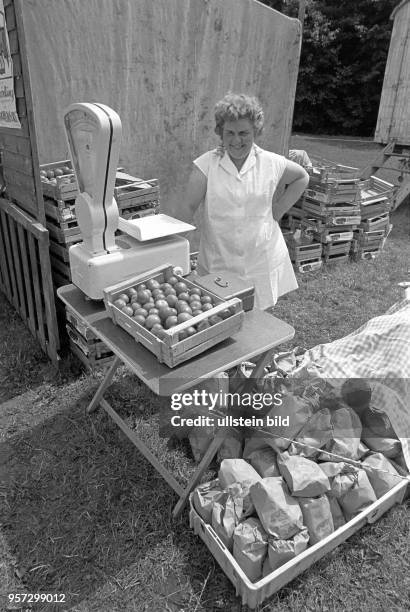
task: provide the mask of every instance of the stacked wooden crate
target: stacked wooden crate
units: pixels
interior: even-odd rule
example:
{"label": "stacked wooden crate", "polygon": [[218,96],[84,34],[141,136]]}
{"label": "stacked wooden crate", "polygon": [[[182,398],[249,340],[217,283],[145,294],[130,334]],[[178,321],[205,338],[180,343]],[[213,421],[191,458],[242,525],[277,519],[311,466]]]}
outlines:
{"label": "stacked wooden crate", "polygon": [[80,360],[87,370],[92,371],[106,367],[111,364],[114,357],[113,352],[100,340],[94,334],[87,325],[76,317],[75,313],[66,307],[66,329],[70,351]]}
{"label": "stacked wooden crate", "polygon": [[[78,225],[75,208],[75,200],[78,193],[77,182],[70,160],[41,165],[40,172],[42,184],[47,228],[49,232],[49,248],[54,288],[71,283],[71,276],[69,260],[69,248],[83,239]],[[122,169],[118,169],[114,196],[117,202],[120,216],[131,219],[159,213],[160,208],[159,187],[157,179],[145,181],[125,173]],[[60,313],[62,332],[67,338],[70,349],[89,371],[111,364],[113,354],[89,329],[84,327],[75,317],[73,313],[67,311]]]}
{"label": "stacked wooden crate", "polygon": [[322,265],[322,254],[323,248],[321,242],[316,241],[309,232],[306,232],[299,228],[293,228],[288,230],[283,229],[283,234],[286,242],[291,260],[295,269],[301,273],[314,271],[320,269]]}
{"label": "stacked wooden crate", "polygon": [[71,283],[71,278],[68,254],[69,247],[73,244],[82,240],[81,233],[76,218],[74,205],[78,190],[77,182],[69,160],[40,165],[40,173],[42,185],[46,218],[46,226],[49,232],[50,250],[50,258],[54,287],[58,287]]}
{"label": "stacked wooden crate", "polygon": [[361,182],[361,190],[360,207],[361,221],[358,227],[354,232],[354,238],[352,242],[351,255],[355,260],[366,259],[373,259],[380,254],[388,234],[391,228],[389,212],[392,208],[394,187],[392,184],[373,176],[368,179]]}
{"label": "stacked wooden crate", "polygon": [[159,184],[158,179],[145,180],[131,176],[123,172],[117,172],[114,194],[118,207],[120,216],[126,219],[134,219],[143,217],[149,215],[160,213],[160,201]]}
{"label": "stacked wooden crate", "polygon": [[356,169],[338,165],[326,164],[316,165],[309,171],[310,177],[309,184],[304,194],[302,207],[306,217],[302,221],[302,226],[306,233],[310,232],[313,238],[323,245],[322,258],[327,263],[340,263],[348,260],[354,235],[353,231],[358,228],[361,221],[360,210],[360,180]]}
{"label": "stacked wooden crate", "polygon": [[[50,244],[50,258],[54,284],[56,288],[71,282],[71,277],[68,253],[70,246],[82,240],[80,229],[78,225],[75,210],[75,200],[78,193],[78,186],[70,160],[41,165],[40,169],[45,207],[46,219],[46,225],[49,232]],[[119,169],[117,173],[114,194],[118,207],[120,216],[127,219],[133,219],[153,214],[158,214],[160,210],[160,200],[158,180],[154,179],[146,181],[132,176]]]}

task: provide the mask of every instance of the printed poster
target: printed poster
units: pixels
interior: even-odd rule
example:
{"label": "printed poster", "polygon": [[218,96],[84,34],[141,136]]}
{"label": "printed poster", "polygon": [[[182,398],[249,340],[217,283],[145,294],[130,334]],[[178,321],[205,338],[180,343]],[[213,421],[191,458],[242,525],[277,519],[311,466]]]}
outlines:
{"label": "printed poster", "polygon": [[5,14],[3,0],[0,0],[0,127],[15,128],[21,128],[16,108],[16,102],[14,90],[13,67],[5,18]]}

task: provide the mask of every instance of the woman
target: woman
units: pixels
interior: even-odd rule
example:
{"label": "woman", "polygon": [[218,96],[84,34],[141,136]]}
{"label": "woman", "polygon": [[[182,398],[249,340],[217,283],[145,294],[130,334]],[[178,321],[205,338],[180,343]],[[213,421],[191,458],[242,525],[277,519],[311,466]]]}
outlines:
{"label": "woman", "polygon": [[[298,287],[287,249],[278,221],[297,201],[308,184],[308,175],[302,167],[280,155],[262,149],[255,144],[254,140],[262,131],[264,118],[263,111],[257,99],[246,95],[229,93],[215,105],[216,134],[221,137],[221,146],[194,159],[194,166],[189,181],[186,196],[191,218],[200,204],[204,202],[198,262],[198,274],[218,273],[229,271],[255,286],[255,306],[265,309],[275,304],[280,296]],[[287,187],[282,195],[274,202],[274,195],[280,179]]]}

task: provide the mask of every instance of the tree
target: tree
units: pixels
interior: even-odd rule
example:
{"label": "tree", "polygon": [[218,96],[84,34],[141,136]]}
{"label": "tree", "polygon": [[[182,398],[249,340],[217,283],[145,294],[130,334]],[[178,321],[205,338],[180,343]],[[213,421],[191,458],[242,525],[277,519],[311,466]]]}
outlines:
{"label": "tree", "polygon": [[[301,57],[295,104],[294,128],[308,132],[337,133],[363,135],[371,135],[375,129],[392,26],[389,16],[400,0],[314,0],[307,0]],[[298,13],[298,0],[263,0],[265,4],[295,18]]]}

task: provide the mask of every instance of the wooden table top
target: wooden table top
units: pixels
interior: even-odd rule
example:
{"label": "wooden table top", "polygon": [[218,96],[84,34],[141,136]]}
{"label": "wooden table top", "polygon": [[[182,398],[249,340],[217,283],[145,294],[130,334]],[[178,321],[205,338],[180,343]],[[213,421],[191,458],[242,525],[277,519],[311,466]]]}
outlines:
{"label": "wooden table top", "polygon": [[113,322],[106,310],[103,302],[90,300],[73,284],[60,287],[57,291],[58,296],[74,314],[90,327],[93,332],[114,352],[133,373],[158,395],[167,396],[193,386],[203,379],[209,378],[224,370],[229,369],[242,362],[247,361],[291,339],[294,335],[294,328],[281,320],[263,311],[256,309],[246,312],[242,328],[234,337],[226,339],[203,353],[173,368],[158,362],[157,357],[137,341],[124,330]]}

